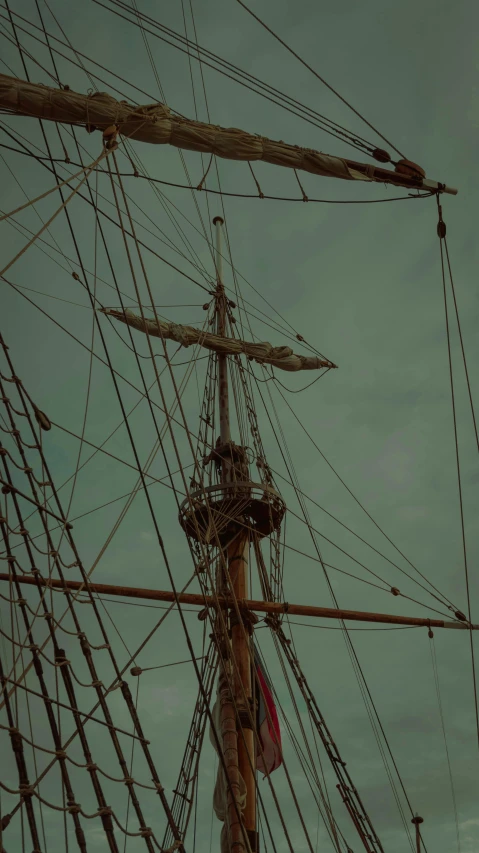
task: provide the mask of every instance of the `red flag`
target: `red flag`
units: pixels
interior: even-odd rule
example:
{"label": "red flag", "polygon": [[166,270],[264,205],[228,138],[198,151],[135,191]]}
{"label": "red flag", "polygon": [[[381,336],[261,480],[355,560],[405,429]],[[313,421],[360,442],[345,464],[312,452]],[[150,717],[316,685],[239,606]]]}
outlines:
{"label": "red flag", "polygon": [[261,668],[257,655],[255,655],[257,682],[258,703],[257,728],[263,752],[257,755],[256,765],[257,769],[267,775],[279,767],[282,762],[280,726],[272,693],[269,683]]}

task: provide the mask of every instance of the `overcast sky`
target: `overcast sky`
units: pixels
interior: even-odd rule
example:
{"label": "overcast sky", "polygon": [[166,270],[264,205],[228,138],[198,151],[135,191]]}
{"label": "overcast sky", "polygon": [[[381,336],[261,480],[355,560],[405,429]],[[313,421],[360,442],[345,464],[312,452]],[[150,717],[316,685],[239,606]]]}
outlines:
{"label": "overcast sky", "polygon": [[[463,612],[467,606],[435,198],[415,200],[394,188],[299,175],[312,203],[224,197],[232,254],[243,298],[285,327],[285,321],[340,367],[300,394],[282,390],[294,414],[274,387],[270,388],[303,491],[384,554],[380,557],[310,502],[312,526],[341,549],[317,537],[325,561],[362,579],[329,572],[340,607],[433,617],[446,609],[400,570],[428,586],[366,516],[301,429],[300,421],[342,479],[412,564]],[[472,2],[351,3],[317,4],[299,0],[257,0],[253,9],[401,152],[424,168],[428,177],[459,188],[459,195],[442,199],[473,397],[479,384],[477,258],[478,11]],[[90,364],[89,354],[64,329],[90,347],[93,318],[86,292],[70,273],[80,268],[63,214],[45,236],[49,258],[35,245],[5,275],[22,293],[2,282],[2,330],[17,372],[35,401],[57,425],[43,439],[57,486],[76,470],[79,442],[83,422]],[[428,853],[455,853],[459,845],[427,629],[406,630],[356,630],[350,634],[412,806],[423,818]],[[342,634],[335,623],[316,620],[313,627],[292,626],[299,660],[387,853],[410,850]],[[221,211],[220,198],[158,184],[160,199],[143,179],[124,178],[141,239],[158,254],[144,253],[155,301],[169,320],[202,323],[205,293],[182,273],[207,286],[215,271],[194,198],[205,224]],[[199,43],[354,132],[394,152],[232,0],[192,0]],[[139,31],[92,1],[69,5],[53,0],[48,4],[76,48],[129,82],[122,82],[88,62],[88,69],[102,78],[89,80],[81,69],[56,56],[61,82],[82,93],[93,87],[142,103],[163,99]],[[478,762],[468,633],[437,630],[434,636],[445,728],[455,793],[462,853],[479,851]],[[190,663],[142,674],[137,705],[168,797],[175,784],[198,688]],[[211,122],[366,161],[358,151],[206,67],[204,77]],[[94,570],[95,581],[169,589],[170,585],[145,498],[140,494]],[[479,623],[477,510],[478,460],[454,316],[450,313],[472,618]],[[182,115],[208,120],[198,68],[193,61],[194,102],[188,58],[163,42],[148,37],[166,103]],[[69,516],[74,518],[133,489],[135,471],[99,453],[78,475]],[[39,163],[1,148],[2,210],[10,211],[54,185],[53,175]],[[93,361],[85,438],[96,445],[103,441],[123,419],[110,373],[97,359]],[[188,581],[193,569],[171,492],[158,484],[151,489],[153,506],[177,587]],[[286,549],[284,576],[286,601],[331,606],[331,597],[319,563]],[[124,504],[120,501],[74,522],[75,539],[87,570],[96,559]],[[178,614],[172,614],[136,662],[150,668],[187,659],[188,652]],[[215,822],[210,846],[214,752],[206,742],[200,777],[196,851],[218,849],[219,824]],[[109,601],[104,604],[129,650],[134,651],[162,612]],[[133,144],[152,177],[183,185],[189,183],[176,149]],[[317,810],[286,735],[285,756],[317,851],[333,849],[322,827],[317,837]],[[69,208],[85,267],[91,274],[95,263],[95,222],[90,205],[76,197]],[[253,172],[266,196],[300,197],[293,172],[257,163]],[[100,322],[115,369],[140,389],[140,374],[131,352],[102,316]],[[134,288],[119,230],[102,220],[120,288],[134,307]],[[247,164],[218,162],[223,191],[255,194],[257,190]],[[308,850],[282,769],[274,779],[296,851]],[[139,8],[179,32],[184,32],[181,1],[138,0]],[[143,464],[156,440],[151,414],[143,401],[130,420]],[[184,394],[185,418],[195,434],[206,361],[201,361]],[[260,396],[256,400],[262,439],[272,468],[288,477]],[[98,244],[96,293],[103,305],[119,305],[104,251]],[[271,642],[263,629],[257,633],[284,707],[293,720],[293,710]],[[287,523],[288,544],[314,557],[314,547],[305,527],[290,513]],[[2,268],[30,236],[3,222]],[[45,142],[36,122],[2,117],[3,122],[45,152]],[[361,848],[343,814],[332,775],[327,779],[333,806],[354,852]],[[124,426],[105,447],[118,458],[135,464]],[[107,176],[89,182],[100,206],[115,219]],[[2,38],[3,73],[25,74],[15,48]],[[253,334],[276,345],[289,344],[279,329],[252,319]],[[51,73],[51,57],[38,42],[18,31],[25,48]],[[165,823],[157,803],[146,794],[145,815],[161,840]],[[100,154],[100,136],[77,132],[86,163]],[[368,567],[415,602],[366,585]],[[204,173],[200,155],[184,152],[189,178],[195,187]],[[49,809],[48,850],[63,853],[66,844],[54,828],[57,817]],[[114,775],[119,775],[98,726],[91,739]],[[201,628],[193,613],[185,614],[197,655],[203,654]],[[14,11],[39,24],[34,0],[16,0]],[[56,192],[36,206],[44,222],[60,205]],[[120,388],[127,412],[139,401],[139,392],[121,380]],[[287,389],[302,390],[311,376],[280,374]],[[15,218],[35,233],[42,224],[31,208]],[[90,849],[107,850],[103,834],[87,825]],[[128,654],[102,609],[120,664]],[[52,84],[46,71],[26,59],[32,81]],[[120,725],[131,729],[117,693],[110,700]],[[178,427],[178,446],[183,466],[191,463],[190,448]],[[64,157],[55,127],[46,129],[54,157]],[[127,796],[110,785],[108,796],[123,814]],[[6,850],[20,850],[20,827],[12,825]],[[62,38],[43,0],[39,0],[48,31]],[[277,478],[289,507],[299,513],[293,490]],[[160,452],[150,472],[159,478],[168,473]],[[71,135],[62,135],[73,164],[79,161]],[[81,620],[98,634],[88,607],[79,607]],[[277,822],[265,781],[259,783],[273,821]],[[170,437],[164,449],[174,471],[178,467]],[[156,379],[147,357],[141,362],[149,385]],[[79,787],[92,813],[96,806],[79,776]],[[147,342],[138,332],[134,338],[140,353],[147,356]],[[61,789],[53,782],[44,789],[58,803]],[[404,200],[369,204],[329,204],[397,198]],[[165,373],[163,389],[170,403],[174,392]],[[131,163],[119,154],[121,171],[131,174]],[[105,358],[97,328],[93,350]],[[148,772],[138,759],[138,777],[149,783]],[[225,284],[233,288],[231,270],[225,262]],[[192,33],[189,3],[184,3],[188,32]],[[67,508],[72,483],[60,493]],[[213,166],[206,185],[218,188]],[[174,361],[186,362],[191,351],[181,351]],[[127,851],[145,849],[131,838]],[[277,850],[288,850],[277,833]],[[2,144],[16,145],[2,132]],[[11,764],[11,788],[18,784]],[[82,462],[93,450],[83,447]]]}

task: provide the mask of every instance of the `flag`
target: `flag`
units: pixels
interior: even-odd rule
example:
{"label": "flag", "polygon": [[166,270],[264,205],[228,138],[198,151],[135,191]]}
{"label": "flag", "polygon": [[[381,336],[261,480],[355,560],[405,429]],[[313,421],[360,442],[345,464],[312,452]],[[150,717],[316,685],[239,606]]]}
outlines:
{"label": "flag", "polygon": [[280,766],[282,762],[281,741],[281,736],[279,722],[270,684],[262,670],[258,656],[255,651],[255,663],[257,683],[258,708],[257,713],[257,731],[262,747],[262,752],[257,754],[256,765],[258,770],[268,775]]}

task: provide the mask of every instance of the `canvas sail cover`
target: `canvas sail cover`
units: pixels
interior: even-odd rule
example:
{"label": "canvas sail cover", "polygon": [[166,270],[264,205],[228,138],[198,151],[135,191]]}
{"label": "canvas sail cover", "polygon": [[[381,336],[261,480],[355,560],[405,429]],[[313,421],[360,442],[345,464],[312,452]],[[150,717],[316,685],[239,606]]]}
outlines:
{"label": "canvas sail cover", "polygon": [[170,322],[145,318],[136,315],[129,309],[119,311],[114,309],[104,308],[102,312],[145,333],[152,336],[176,341],[186,347],[197,344],[222,354],[231,355],[244,354],[259,363],[265,363],[289,372],[336,367],[331,361],[314,356],[305,356],[294,354],[292,349],[286,346],[274,347],[268,342],[262,342],[254,343],[220,336],[191,327]]}
{"label": "canvas sail cover", "polygon": [[[278,166],[307,172],[316,175],[356,181],[370,181],[456,194],[457,190],[442,183],[426,180],[422,169],[410,161],[401,159],[393,172],[380,166],[359,162],[265,137],[236,128],[226,128],[193,120],[174,114],[167,105],[160,102],[143,105],[136,105],[121,101],[104,92],[91,92],[86,95],[65,88],[59,89],[0,74],[0,110],[7,112],[86,127],[88,131],[117,131],[127,138],[153,144],[167,144],[180,148],[214,155],[224,159],[253,162],[262,161]],[[387,162],[377,157],[380,163]]]}
{"label": "canvas sail cover", "polygon": [[0,108],[21,115],[86,126],[88,130],[104,130],[115,124],[125,137],[153,144],[167,144],[183,149],[213,154],[221,158],[243,161],[263,161],[271,164],[305,171],[313,174],[350,180],[374,180],[373,175],[366,175],[349,165],[344,159],[313,150],[270,139],[235,128],[226,128],[196,121],[172,114],[168,106],[158,102],[140,106],[121,101],[104,92],[96,92],[86,95],[69,90],[59,89],[25,81],[5,75],[0,75]]}

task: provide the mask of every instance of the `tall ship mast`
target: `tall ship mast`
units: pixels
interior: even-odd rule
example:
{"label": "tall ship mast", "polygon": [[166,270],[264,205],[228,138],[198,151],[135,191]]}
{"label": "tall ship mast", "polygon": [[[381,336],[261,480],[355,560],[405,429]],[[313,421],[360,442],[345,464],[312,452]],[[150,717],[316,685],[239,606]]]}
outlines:
{"label": "tall ship mast", "polygon": [[[461,478],[460,414],[479,449],[471,383],[447,239],[443,199],[458,192],[441,173],[431,178],[355,110],[373,143],[200,44],[194,5],[180,2],[184,31],[175,30],[168,14],[115,0],[87,4],[99,36],[114,45],[137,38],[143,74],[122,66],[120,48],[107,57],[78,38],[65,10],[28,0],[18,9],[6,2],[0,11],[5,55],[0,84],[3,175],[1,281],[8,318],[1,328],[0,545],[0,853],[67,853],[73,851],[220,853],[433,853],[466,852],[478,819],[457,777],[448,737],[455,666],[468,690],[453,714],[467,714],[463,737],[471,786],[477,785],[479,723],[474,646],[474,596],[467,511],[470,494]],[[341,375],[341,344],[331,356],[320,351],[328,319],[306,312],[299,332],[295,312],[278,304],[278,286],[268,272],[268,206],[300,202],[302,214],[318,209],[324,185],[342,201],[399,201],[434,206],[437,271],[444,292],[448,376],[458,493],[454,510],[460,522],[461,580],[431,573],[430,559],[414,561],[376,518],[322,450],[325,428],[318,417],[327,385]],[[211,72],[269,101],[335,138],[339,154],[215,123],[205,80]],[[250,215],[261,204],[263,271],[253,286],[233,261],[235,222]],[[195,111],[185,116],[166,99],[156,53],[165,44],[173,55],[172,78],[188,68]],[[398,725],[390,699],[408,685],[419,703],[427,678],[437,704],[434,726],[428,712],[411,714],[422,734],[412,747],[407,721]],[[237,0],[235,11],[320,80],[326,82],[249,5]],[[441,772],[426,773],[420,751],[431,733],[441,738]],[[459,409],[451,340],[456,332],[467,394]],[[432,802],[447,792],[447,831]],[[321,476],[335,480],[327,509]],[[417,662],[417,673],[403,664],[406,647]],[[304,451],[306,485],[294,466]],[[435,636],[448,663],[441,671]],[[151,74],[156,84],[154,96],[144,87]]]}

